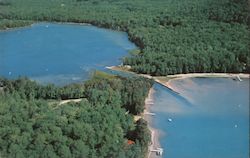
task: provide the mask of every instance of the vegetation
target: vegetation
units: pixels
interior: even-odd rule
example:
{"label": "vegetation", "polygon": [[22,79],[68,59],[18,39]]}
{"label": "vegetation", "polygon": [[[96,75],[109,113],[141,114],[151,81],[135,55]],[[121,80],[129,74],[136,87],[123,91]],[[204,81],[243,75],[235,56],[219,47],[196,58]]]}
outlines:
{"label": "vegetation", "polygon": [[21,27],[29,25],[33,23],[33,21],[16,20],[10,20],[4,19],[0,19],[0,29],[8,29],[10,28]]}
{"label": "vegetation", "polygon": [[[132,66],[132,71],[154,75],[163,75],[194,72],[250,72],[250,57],[249,4],[248,0],[122,0],[0,0],[0,29],[5,29],[28,25],[34,22],[48,21],[55,22],[65,22],[88,23],[102,27],[125,31],[129,34],[130,40],[137,44],[140,50],[132,52],[130,57],[124,58],[124,64]],[[145,120],[139,120],[134,124],[132,114],[140,114],[144,107],[144,100],[153,81],[140,78],[124,78],[112,76],[97,72],[92,79],[83,84],[74,84],[63,87],[57,87],[53,85],[42,86],[25,78],[14,80],[0,79],[0,157],[51,157],[74,157],[109,158],[113,157],[126,158],[143,158],[150,138]],[[61,105],[53,104],[53,100],[70,99],[76,99],[83,98],[80,103],[69,103]],[[128,140],[133,143],[127,144]]]}
{"label": "vegetation", "polygon": [[[25,78],[14,80],[0,79],[0,157],[51,157],[55,158],[64,157],[68,158],[73,157],[106,158],[114,157],[125,158],[141,158],[145,155],[150,138],[145,120],[139,120],[134,124],[131,113],[139,113],[145,104],[140,101],[145,99],[147,93],[152,84],[151,80],[146,80],[142,78],[123,78],[106,75],[103,79],[103,75],[95,74],[93,78],[84,84],[75,84],[60,88],[53,85],[42,86]],[[51,104],[54,99],[66,98],[85,98],[79,103],[73,102],[61,105],[57,103]],[[132,108],[133,105],[140,106],[139,110]],[[126,108],[135,110],[128,114]],[[128,140],[133,143],[128,145]]]}
{"label": "vegetation", "polygon": [[136,43],[141,50],[131,57],[124,58],[124,64],[131,65],[133,71],[141,73],[146,73],[154,75],[163,75],[180,73],[199,72],[250,72],[250,59],[249,55],[250,49],[250,37],[249,24],[250,24],[248,0],[153,0],[70,0],[45,0],[41,1],[37,0],[1,0],[0,7],[0,27],[3,28],[24,25],[19,20],[25,20],[24,23],[30,23],[26,20],[38,21],[78,22],[77,23],[85,22],[104,27],[126,31],[129,35],[131,40]]}

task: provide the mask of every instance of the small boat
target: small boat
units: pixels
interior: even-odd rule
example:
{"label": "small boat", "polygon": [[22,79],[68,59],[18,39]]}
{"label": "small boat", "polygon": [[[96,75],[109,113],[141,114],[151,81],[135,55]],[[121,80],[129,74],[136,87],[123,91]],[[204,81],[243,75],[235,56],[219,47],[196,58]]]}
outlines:
{"label": "small boat", "polygon": [[170,118],[168,118],[168,122],[172,122],[172,119]]}

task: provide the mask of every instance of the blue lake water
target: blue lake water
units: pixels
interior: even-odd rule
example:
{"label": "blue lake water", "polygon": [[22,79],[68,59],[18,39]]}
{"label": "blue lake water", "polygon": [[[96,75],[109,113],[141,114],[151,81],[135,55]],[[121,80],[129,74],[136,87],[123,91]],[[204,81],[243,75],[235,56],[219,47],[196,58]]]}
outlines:
{"label": "blue lake water", "polygon": [[[150,109],[157,114],[153,119],[153,126],[162,131],[160,142],[164,150],[164,158],[248,158],[249,149],[249,79],[242,82],[236,82],[231,79],[197,78],[192,79],[178,80],[172,82],[181,95],[178,95],[157,84],[154,85],[156,90],[155,97],[155,105]],[[117,65],[121,63],[121,58],[128,55],[128,51],[135,48],[135,45],[129,41],[126,33],[118,32],[87,25],[39,23],[35,24],[30,27],[5,31],[0,31],[0,76],[4,76],[8,78],[16,78],[19,76],[27,76],[41,83],[54,83],[58,85],[63,85],[69,83],[82,81],[88,78],[93,70],[105,70],[105,66]],[[174,119],[170,124],[168,118]]]}
{"label": "blue lake water", "polygon": [[[175,80],[171,83],[181,95],[174,93],[158,84],[153,85],[156,90],[155,97],[155,104],[149,109],[157,114],[152,121],[153,127],[160,129],[160,142],[164,150],[164,158],[249,158],[249,79],[245,79],[241,82],[225,78],[191,78],[193,79]],[[169,117],[174,121],[168,122]]]}
{"label": "blue lake water", "polygon": [[93,70],[105,70],[105,66],[117,65],[121,63],[121,58],[128,55],[128,51],[135,48],[135,45],[129,41],[126,33],[108,30],[88,25],[39,23],[31,26],[19,29],[15,29],[6,31],[0,31],[0,75],[9,78],[16,78],[19,76],[27,76],[41,83],[54,83],[58,85],[62,85],[73,82],[79,82],[88,78]]}

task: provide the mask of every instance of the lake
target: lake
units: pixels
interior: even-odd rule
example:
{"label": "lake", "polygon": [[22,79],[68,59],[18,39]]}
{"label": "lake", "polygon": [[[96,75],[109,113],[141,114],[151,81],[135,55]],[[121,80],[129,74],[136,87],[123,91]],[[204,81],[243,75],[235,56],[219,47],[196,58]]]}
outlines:
{"label": "lake", "polygon": [[[248,158],[249,150],[249,79],[245,79],[241,82],[233,80],[229,78],[188,78],[190,79],[174,80],[171,83],[180,94],[179,95],[158,84],[153,85],[156,91],[154,95],[155,103],[150,109],[152,112],[156,113],[156,116],[152,118],[152,127],[160,129],[160,142],[164,150],[163,158],[244,158]],[[170,118],[172,122],[167,121]]]}
{"label": "lake", "polygon": [[46,23],[37,23],[39,24],[34,24],[30,27],[27,27],[4,31],[0,31],[0,75],[9,78],[16,78],[20,76],[26,76],[39,82],[40,83],[53,83],[57,85],[63,85],[74,82],[80,82],[89,78],[93,70],[106,70],[105,66],[119,65],[123,56],[128,56],[128,51],[134,49],[136,46],[128,40],[128,37],[126,33],[104,29],[89,25],[66,24]]}
{"label": "lake", "polygon": [[[151,106],[151,111],[157,114],[152,120],[152,126],[159,129],[161,133],[160,143],[164,149],[164,158],[247,158],[249,151],[249,79],[245,79],[241,82],[236,82],[231,79],[221,78],[191,78],[193,79],[177,80],[171,82],[180,94],[179,95],[158,84],[153,85],[156,91],[155,95],[155,105]],[[74,82],[80,82],[89,78],[93,70],[102,70],[106,71],[105,66],[117,65],[121,63],[121,58],[128,55],[128,51],[136,48],[134,44],[129,41],[126,33],[103,29],[88,25],[63,24],[45,23],[39,23],[28,27],[4,31],[0,31],[0,75],[9,78],[16,78],[19,76],[26,76],[41,83],[54,83],[57,85],[63,85]],[[174,121],[168,122],[169,117]]]}

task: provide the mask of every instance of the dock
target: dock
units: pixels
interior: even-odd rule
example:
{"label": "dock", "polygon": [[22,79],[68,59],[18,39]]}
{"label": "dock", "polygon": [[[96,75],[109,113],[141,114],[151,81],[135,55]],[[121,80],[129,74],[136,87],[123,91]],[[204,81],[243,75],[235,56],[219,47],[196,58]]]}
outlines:
{"label": "dock", "polygon": [[[151,153],[154,153],[158,156],[162,156],[163,154],[163,148],[161,148],[157,143],[156,145],[155,135],[155,131],[151,128],[150,127],[151,135],[151,145],[149,147],[148,152],[149,150],[148,158],[152,157],[151,156]],[[154,155],[153,157],[155,157]],[[158,137],[157,138],[158,140]]]}
{"label": "dock", "polygon": [[155,152],[156,154],[157,155],[162,156],[163,152],[163,148],[158,148],[150,150],[150,152]]}
{"label": "dock", "polygon": [[149,98],[146,98],[145,101],[145,105],[153,105],[154,103],[153,99]]}
{"label": "dock", "polygon": [[147,101],[146,104],[149,105],[153,105],[155,103],[152,101]]}
{"label": "dock", "polygon": [[155,113],[147,112],[148,111],[144,112],[145,115],[149,115],[153,116],[157,115]]}
{"label": "dock", "polygon": [[239,75],[237,75],[237,79],[240,81],[242,81],[242,80]]}

